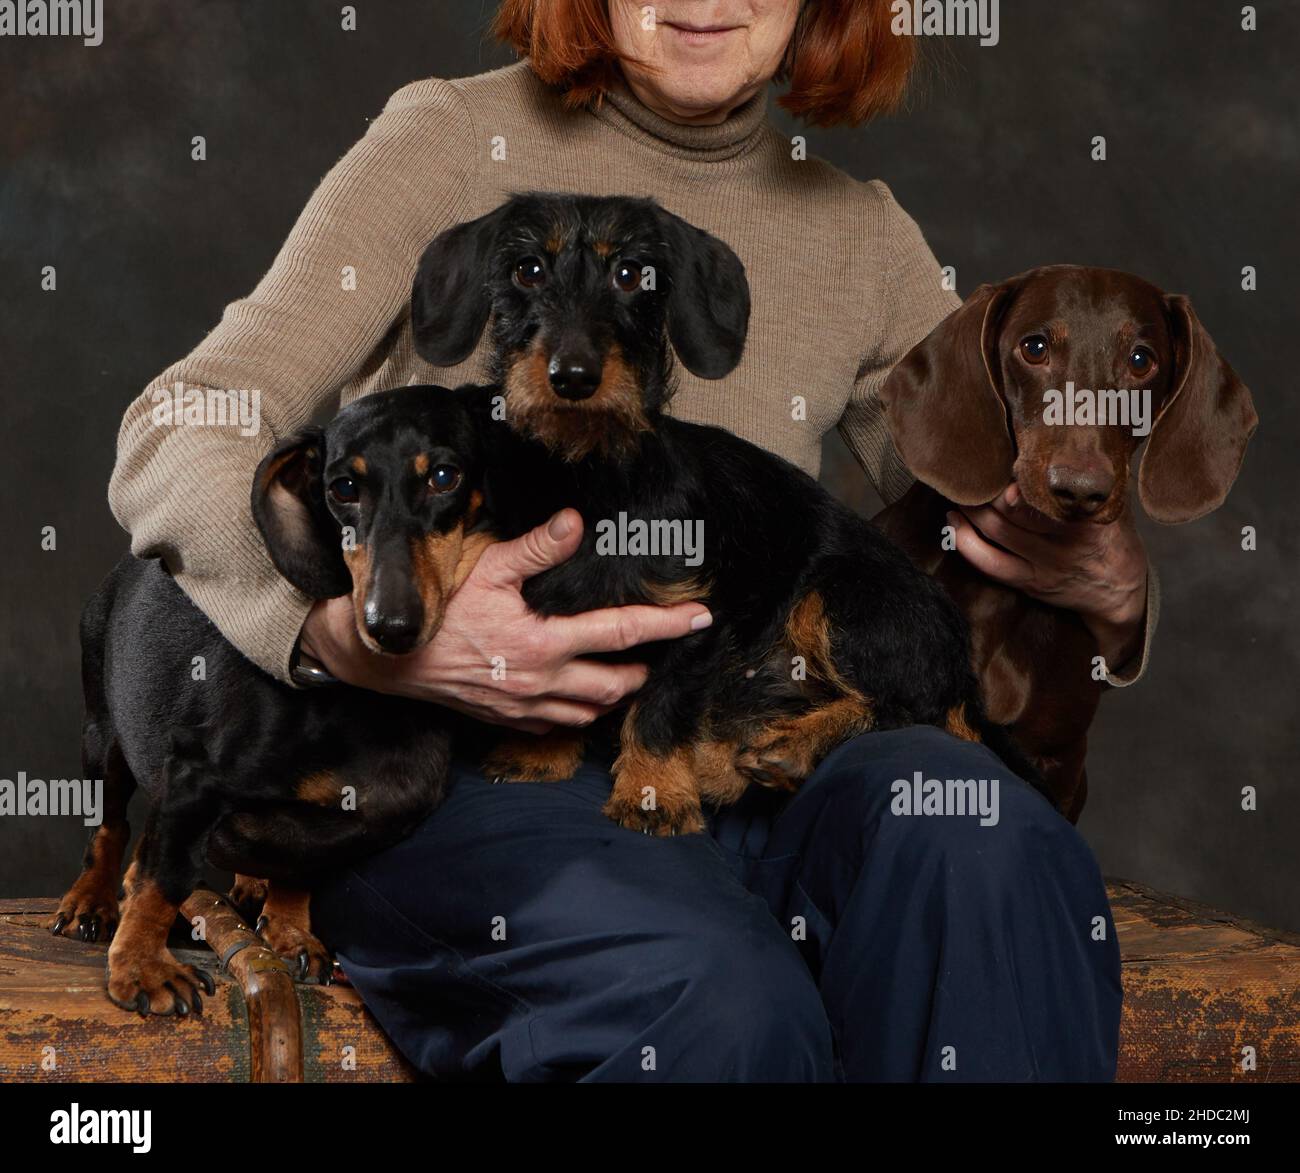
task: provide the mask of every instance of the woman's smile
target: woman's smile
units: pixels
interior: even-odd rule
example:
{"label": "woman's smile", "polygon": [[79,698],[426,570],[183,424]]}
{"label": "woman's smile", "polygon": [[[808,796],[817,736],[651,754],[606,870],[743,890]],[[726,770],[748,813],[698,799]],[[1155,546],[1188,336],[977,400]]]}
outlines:
{"label": "woman's smile", "polygon": [[741,31],[744,26],[734,25],[693,25],[682,22],[661,21],[659,26],[671,30],[678,42],[687,46],[710,47],[717,46],[727,39],[728,34]]}

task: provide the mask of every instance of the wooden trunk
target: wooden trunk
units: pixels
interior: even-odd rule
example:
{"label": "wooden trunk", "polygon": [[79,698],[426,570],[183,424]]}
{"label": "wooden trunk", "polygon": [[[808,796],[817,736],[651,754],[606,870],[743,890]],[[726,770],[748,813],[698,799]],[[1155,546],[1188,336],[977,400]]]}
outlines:
{"label": "wooden trunk", "polygon": [[[349,987],[294,986],[284,966],[264,948],[228,905],[211,892],[197,892],[184,907],[186,917],[204,916],[207,944],[180,951],[183,960],[206,967],[218,984],[200,1019],[141,1018],[112,1006],[104,992],[105,947],[51,937],[46,929],[57,903],[50,899],[0,901],[0,1081],[248,1081],[287,1082],[406,1081],[416,1078]],[[1109,889],[1121,947],[1125,1000],[1118,1079],[1131,1082],[1300,1082],[1300,939],[1122,881],[1111,881]],[[1255,1050],[1255,1070],[1242,1067],[1245,1047]],[[220,972],[220,956],[229,958],[228,971]]]}
{"label": "wooden trunk", "polygon": [[[1122,954],[1124,999],[1118,1081],[1125,1082],[1300,1082],[1300,936],[1248,923],[1217,910],[1124,881],[1111,880],[1108,887]],[[1243,1067],[1246,1047],[1254,1048],[1254,1070]]]}
{"label": "wooden trunk", "polygon": [[[203,916],[206,944],[172,940],[177,959],[206,968],[216,983],[216,995],[205,999],[202,1018],[140,1017],[110,1003],[104,990],[107,947],[52,937],[47,929],[58,901],[47,899],[0,901],[0,1081],[313,1082],[410,1081],[416,1076],[364,1008],[357,993],[347,986],[295,985],[283,963],[265,948],[226,902],[211,892],[199,891],[182,907],[186,919]],[[229,958],[225,972],[218,963],[222,956]]]}

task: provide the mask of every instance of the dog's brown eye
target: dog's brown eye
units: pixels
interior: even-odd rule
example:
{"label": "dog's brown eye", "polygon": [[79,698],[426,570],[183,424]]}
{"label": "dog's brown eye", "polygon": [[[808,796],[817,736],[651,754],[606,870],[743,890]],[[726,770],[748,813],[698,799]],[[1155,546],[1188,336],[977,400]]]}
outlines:
{"label": "dog's brown eye", "polygon": [[1042,335],[1032,335],[1021,341],[1020,348],[1022,354],[1026,361],[1035,364],[1040,364],[1046,361],[1049,347],[1047,338]]}
{"label": "dog's brown eye", "polygon": [[459,468],[449,465],[441,465],[434,468],[429,477],[430,488],[436,493],[446,493],[452,491],[459,485],[463,475]]}
{"label": "dog's brown eye", "polygon": [[333,481],[329,487],[329,491],[334,500],[342,504],[352,504],[357,502],[359,498],[359,490],[355,482],[349,478],[340,478]]}
{"label": "dog's brown eye", "polygon": [[1145,346],[1138,346],[1133,348],[1128,359],[1129,368],[1135,375],[1146,376],[1154,369],[1156,362],[1153,352]]}
{"label": "dog's brown eye", "polygon": [[522,259],[517,263],[514,276],[516,281],[525,288],[533,288],[542,284],[546,278],[546,271],[540,259],[533,256]]}
{"label": "dog's brown eye", "polygon": [[613,267],[613,282],[618,289],[624,292],[632,292],[639,287],[641,279],[641,270],[630,263],[626,262],[620,262]]}

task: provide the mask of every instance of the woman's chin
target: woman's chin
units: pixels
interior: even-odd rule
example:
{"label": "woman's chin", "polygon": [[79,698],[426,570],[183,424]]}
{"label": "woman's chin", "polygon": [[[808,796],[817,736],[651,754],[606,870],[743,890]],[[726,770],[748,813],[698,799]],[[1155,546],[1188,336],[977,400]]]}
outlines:
{"label": "woman's chin", "polygon": [[670,112],[674,120],[704,124],[721,122],[732,110],[749,96],[750,89],[747,78],[738,74],[733,78],[720,77],[715,68],[685,68],[674,64],[670,66],[673,84],[659,95],[659,104]]}

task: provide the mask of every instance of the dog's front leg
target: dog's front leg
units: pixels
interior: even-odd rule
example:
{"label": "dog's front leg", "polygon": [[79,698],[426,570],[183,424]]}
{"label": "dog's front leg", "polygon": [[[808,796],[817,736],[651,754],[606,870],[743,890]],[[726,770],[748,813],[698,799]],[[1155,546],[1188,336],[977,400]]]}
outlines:
{"label": "dog's front leg", "polygon": [[544,782],[561,781],[571,778],[581,764],[587,739],[581,731],[572,729],[555,729],[545,734],[510,733],[503,735],[485,758],[483,766],[485,775],[495,781],[513,782],[524,781]]}
{"label": "dog's front leg", "polygon": [[660,836],[699,832],[705,829],[693,743],[676,744],[657,730],[643,698],[629,709],[621,729],[621,750],[613,766],[614,788],[603,810],[607,816],[626,828]]}
{"label": "dog's front leg", "polygon": [[332,960],[327,949],[311,931],[309,890],[288,887],[271,882],[255,929],[258,935],[290,968],[296,980],[302,982],[314,981],[322,985],[332,983]]}
{"label": "dog's front leg", "polygon": [[204,763],[200,746],[183,747],[173,734],[173,752],[166,765],[161,797],[151,811],[124,883],[126,896],[121,922],[108,953],[108,995],[117,1006],[144,1014],[183,1016],[202,1013],[201,989],[212,995],[216,987],[210,975],[198,967],[180,964],[167,947],[167,939],[183,900],[188,896],[201,869],[202,849],[206,834],[222,805],[217,783]]}
{"label": "dog's front leg", "polygon": [[210,996],[216,989],[210,975],[200,968],[179,963],[167,948],[166,940],[179,910],[179,902],[170,897],[156,878],[142,872],[139,857],[129,868],[125,881],[126,900],[121,921],[108,953],[108,995],[121,1008],[147,1014],[183,1016],[202,1012],[201,988]]}

